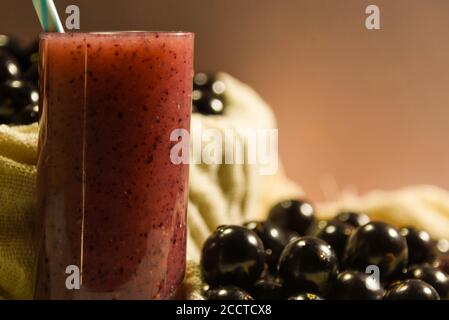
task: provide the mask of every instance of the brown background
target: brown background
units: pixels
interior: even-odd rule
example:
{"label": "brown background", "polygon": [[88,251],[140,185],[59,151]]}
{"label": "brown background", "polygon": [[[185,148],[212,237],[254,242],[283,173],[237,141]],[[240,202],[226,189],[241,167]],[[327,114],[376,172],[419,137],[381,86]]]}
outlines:
{"label": "brown background", "polygon": [[[127,0],[56,0],[60,14],[68,4],[78,4],[81,9],[81,27],[83,31],[136,29],[155,30],[183,30],[196,32],[196,70],[225,70],[255,87],[273,107],[279,122],[281,155],[290,176],[302,185],[312,198],[321,200],[324,196],[321,185],[333,176],[340,189],[353,185],[361,193],[374,188],[390,189],[410,184],[431,183],[449,188],[449,151],[447,139],[449,132],[449,0],[374,0],[370,1],[354,0],[337,1],[313,0]],[[0,1],[0,32],[15,34],[25,41],[35,38],[40,29],[30,0]],[[381,10],[381,31],[369,31],[364,28],[365,8],[369,4],[378,4]]]}

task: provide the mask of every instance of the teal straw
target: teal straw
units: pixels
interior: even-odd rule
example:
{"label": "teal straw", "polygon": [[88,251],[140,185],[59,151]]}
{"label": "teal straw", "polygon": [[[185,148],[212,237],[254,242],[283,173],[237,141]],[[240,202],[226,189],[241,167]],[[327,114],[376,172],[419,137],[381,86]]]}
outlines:
{"label": "teal straw", "polygon": [[64,30],[61,21],[59,17],[53,0],[32,0],[34,6],[40,22],[42,27],[45,32],[55,32],[64,33]]}

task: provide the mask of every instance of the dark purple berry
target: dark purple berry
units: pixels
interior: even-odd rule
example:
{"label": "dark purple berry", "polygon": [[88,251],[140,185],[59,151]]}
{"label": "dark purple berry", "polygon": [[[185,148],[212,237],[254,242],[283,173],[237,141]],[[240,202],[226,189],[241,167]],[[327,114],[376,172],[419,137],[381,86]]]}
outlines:
{"label": "dark purple berry", "polygon": [[354,227],[351,225],[337,221],[329,221],[325,227],[320,231],[318,232],[317,237],[325,241],[332,247],[340,261],[342,259],[347,242],[353,231]]}
{"label": "dark purple berry", "polygon": [[406,279],[408,280],[399,281],[392,284],[386,293],[384,297],[385,300],[441,300],[436,290],[432,286],[421,280],[415,279]]}
{"label": "dark purple berry", "polygon": [[284,286],[288,288],[290,292],[306,292],[321,293],[325,292],[330,282],[336,275],[338,271],[338,261],[334,251],[325,241],[317,238],[306,236],[292,241],[285,247],[281,255],[279,263],[279,276],[283,282]]}
{"label": "dark purple berry", "polygon": [[204,280],[212,286],[225,285],[237,285],[241,287],[247,288],[259,278],[264,268],[264,261],[265,257],[263,244],[259,237],[252,231],[241,226],[219,226],[208,238],[203,247],[200,265]]}
{"label": "dark purple berry", "polygon": [[21,68],[18,62],[15,57],[14,57],[6,51],[0,50],[0,82],[5,82],[3,81],[14,79],[18,79],[21,75]]}
{"label": "dark purple berry", "polygon": [[298,233],[300,236],[305,235],[306,232],[315,220],[315,212],[314,208],[310,203],[306,201],[294,200],[289,200],[278,203],[269,211],[268,220],[279,226],[284,229],[293,231]]}
{"label": "dark purple berry", "polygon": [[364,272],[369,265],[376,265],[379,269],[382,280],[391,279],[400,274],[407,265],[408,257],[408,252],[406,239],[401,235],[397,229],[390,225],[380,222],[371,222],[356,229],[349,239],[345,251],[343,262],[343,266],[345,270],[356,270]]}
{"label": "dark purple berry", "polygon": [[267,263],[271,273],[275,273],[277,269],[277,265],[282,251],[289,241],[290,239],[288,234],[282,229],[268,221],[260,222],[253,221],[244,224],[245,227],[255,232],[259,237],[262,241],[264,246],[266,258]]}
{"label": "dark purple berry", "polygon": [[434,248],[434,244],[433,244],[429,234],[425,231],[419,230],[413,227],[406,227],[400,229],[400,234],[406,239],[408,248],[408,264],[410,265],[421,264],[427,262],[431,262],[435,257]]}

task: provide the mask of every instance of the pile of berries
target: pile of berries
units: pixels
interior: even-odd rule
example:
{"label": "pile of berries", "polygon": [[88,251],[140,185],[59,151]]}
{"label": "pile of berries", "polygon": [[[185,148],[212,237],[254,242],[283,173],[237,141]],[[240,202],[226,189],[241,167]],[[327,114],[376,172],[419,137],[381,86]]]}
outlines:
{"label": "pile of berries", "polygon": [[38,41],[33,42],[28,48],[22,48],[17,41],[6,35],[0,34],[0,124],[9,124],[16,125],[32,123],[38,121],[38,108],[39,94],[37,89],[39,73],[38,70],[39,56],[38,52],[39,48]]}
{"label": "pile of berries", "polygon": [[342,212],[330,220],[318,220],[315,215],[315,210],[312,204],[303,200],[288,200],[275,205],[269,213],[266,221],[250,221],[241,226],[235,225],[219,226],[208,238],[203,247],[200,265],[202,276],[205,282],[204,295],[209,300],[261,300],[274,299],[307,300],[338,299],[436,300],[449,298],[449,242],[445,240],[435,240],[425,231],[410,227],[398,229],[384,222],[372,221],[364,213]]}

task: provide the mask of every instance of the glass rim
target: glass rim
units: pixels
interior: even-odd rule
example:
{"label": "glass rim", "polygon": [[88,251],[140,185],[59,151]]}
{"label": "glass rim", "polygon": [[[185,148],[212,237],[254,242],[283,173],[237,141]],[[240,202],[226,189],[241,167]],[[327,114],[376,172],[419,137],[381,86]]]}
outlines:
{"label": "glass rim", "polygon": [[179,31],[148,31],[133,30],[129,31],[106,31],[84,32],[66,32],[62,33],[54,32],[41,32],[38,37],[41,39],[53,37],[98,37],[137,36],[150,36],[173,37],[191,37],[195,34],[193,32]]}

